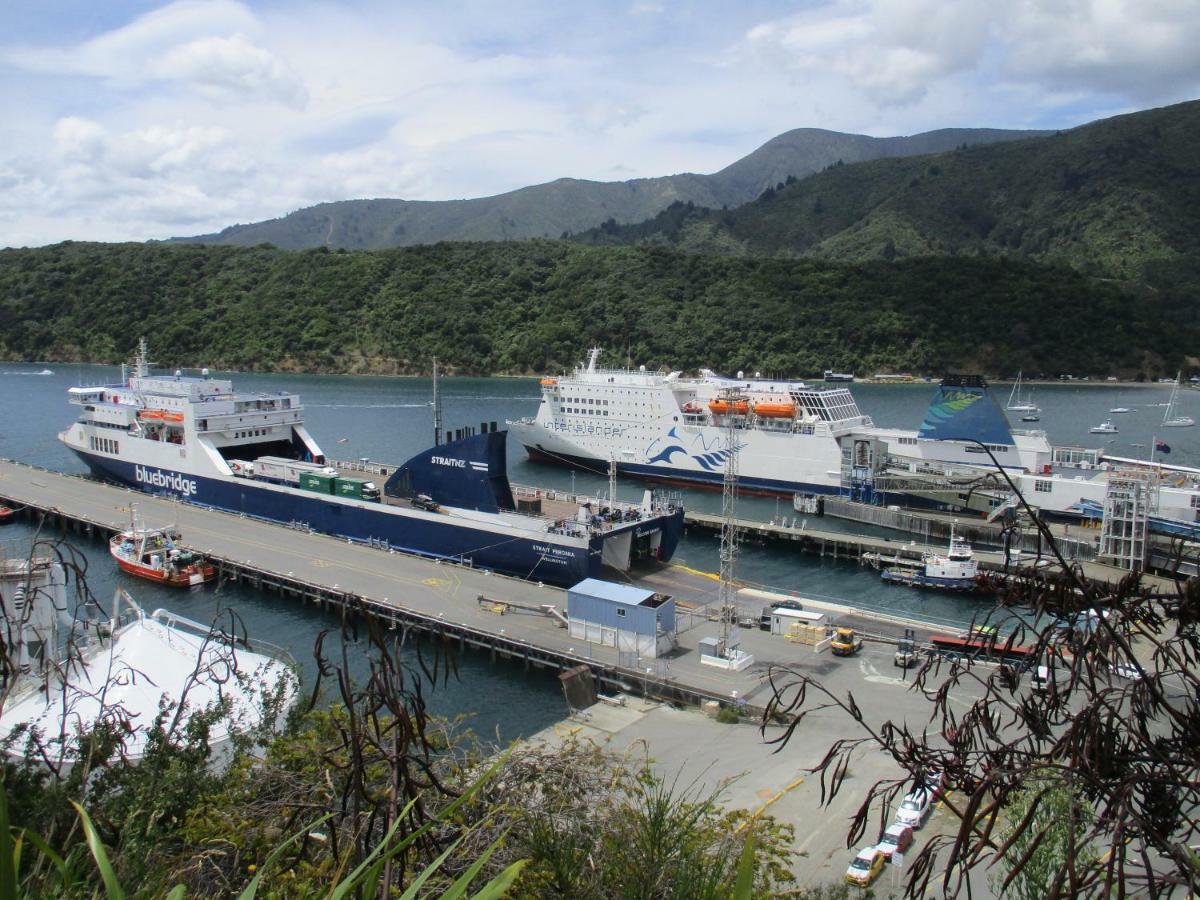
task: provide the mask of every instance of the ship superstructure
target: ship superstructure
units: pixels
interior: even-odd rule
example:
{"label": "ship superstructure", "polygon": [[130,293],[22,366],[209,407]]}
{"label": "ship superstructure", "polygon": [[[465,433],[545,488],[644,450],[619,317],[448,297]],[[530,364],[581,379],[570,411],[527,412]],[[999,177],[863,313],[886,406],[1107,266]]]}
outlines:
{"label": "ship superstructure", "polygon": [[[603,471],[613,462],[620,472],[660,480],[719,485],[723,476],[727,425],[732,423],[737,433],[740,490],[785,493],[804,488],[836,491],[841,480],[842,437],[871,426],[871,420],[860,412],[850,391],[845,387],[813,388],[802,382],[757,378],[724,378],[706,370],[697,378],[684,378],[680,372],[667,373],[598,367],[599,348],[592,348],[587,363],[562,378],[542,378],[542,402],[536,417],[507,423],[532,458]],[[746,399],[727,403],[719,394],[726,388],[736,388]]]}
{"label": "ship superstructure", "polygon": [[682,530],[682,508],[647,491],[640,504],[576,496],[543,510],[540,496],[518,505],[506,477],[505,433],[486,423],[478,430],[461,428],[456,440],[436,445],[400,466],[374,466],[390,475],[383,487],[329,458],[305,428],[300,397],[288,392],[238,392],[230,380],[201,376],[151,374],[143,341],[129,377],[116,385],[70,388],[70,401],[81,408],[78,420],[58,436],[96,475],[156,494],[436,558],[450,560],[541,581],[567,585],[599,574],[602,564],[624,570],[639,558],[670,559]]}

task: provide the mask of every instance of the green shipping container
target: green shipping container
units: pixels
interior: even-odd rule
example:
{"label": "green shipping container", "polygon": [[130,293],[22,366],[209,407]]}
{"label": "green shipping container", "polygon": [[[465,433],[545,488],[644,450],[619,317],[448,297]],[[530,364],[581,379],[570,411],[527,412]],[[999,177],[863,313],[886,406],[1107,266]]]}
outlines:
{"label": "green shipping container", "polygon": [[376,499],[376,491],[367,491],[366,486],[371,483],[364,480],[348,478],[337,478],[336,483],[336,494],[340,496],[363,500],[371,500]]}
{"label": "green shipping container", "polygon": [[302,472],[300,475],[299,486],[303,489],[325,494],[331,494],[335,493],[335,483],[336,479],[332,476],[315,473]]}

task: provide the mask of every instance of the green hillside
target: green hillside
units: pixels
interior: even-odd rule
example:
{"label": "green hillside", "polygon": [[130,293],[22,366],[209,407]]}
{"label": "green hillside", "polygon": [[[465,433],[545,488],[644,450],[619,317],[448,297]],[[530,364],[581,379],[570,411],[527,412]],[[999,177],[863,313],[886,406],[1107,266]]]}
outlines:
{"label": "green hillside", "polygon": [[371,252],[161,245],[63,244],[44,248],[0,251],[0,359],[121,361],[143,334],[162,365],[348,372],[425,372],[433,355],[463,374],[557,371],[576,362],[588,345],[604,345],[614,362],[628,354],[652,367],[736,369],[809,376],[831,365],[862,371],[1035,371],[1083,374],[1173,374],[1200,345],[1199,306],[1167,291],[1136,292],[1068,270],[1006,260],[955,258],[850,264],[825,261],[688,254],[656,247],[596,248],[552,240],[501,243],[451,244]]}
{"label": "green hillside", "polygon": [[1193,284],[1200,247],[1200,101],[1105,120],[1052,136],[1005,143],[971,146],[936,155],[833,166],[809,178],[767,190],[757,201],[727,212],[679,204],[650,221],[624,228],[613,222],[577,237],[582,242],[599,244],[659,242],[703,252],[820,258],[839,261],[891,260],[938,256],[1008,257],[1068,266],[1087,274],[1161,284]]}
{"label": "green hillside", "polygon": [[444,240],[507,240],[559,236],[564,232],[586,229],[611,219],[623,223],[643,221],[675,202],[689,202],[715,208],[740,205],[757,197],[765,188],[790,175],[802,178],[842,159],[847,162],[931,152],[966,144],[1019,139],[1037,133],[989,129],[949,129],[906,137],[877,138],[811,129],[798,129],[778,136],[739,161],[712,175],[683,174],[618,182],[599,182],[565,178],[487,198],[440,201],[410,201],[398,199],[349,200],[321,204],[264,222],[231,226],[218,233],[174,240],[180,242],[249,246],[266,242],[286,249],[329,248],[372,249],[433,243]]}

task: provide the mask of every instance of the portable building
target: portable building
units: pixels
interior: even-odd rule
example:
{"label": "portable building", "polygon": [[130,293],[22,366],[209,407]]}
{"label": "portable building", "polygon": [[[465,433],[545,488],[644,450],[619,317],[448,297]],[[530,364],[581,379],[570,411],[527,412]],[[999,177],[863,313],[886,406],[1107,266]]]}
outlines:
{"label": "portable building", "polygon": [[567,609],[570,636],[575,639],[612,647],[624,652],[634,652],[643,657],[656,657],[670,651],[676,645],[675,602],[669,596],[642,588],[595,579],[585,579],[567,590]]}

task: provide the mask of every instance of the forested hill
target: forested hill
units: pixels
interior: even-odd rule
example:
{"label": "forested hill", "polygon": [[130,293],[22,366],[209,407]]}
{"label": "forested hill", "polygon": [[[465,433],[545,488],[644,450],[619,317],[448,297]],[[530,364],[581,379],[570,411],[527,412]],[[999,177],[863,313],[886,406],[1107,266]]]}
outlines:
{"label": "forested hill", "polygon": [[846,264],[824,261],[696,255],[659,247],[588,247],[565,242],[527,241],[510,243],[450,244],[382,251],[283,251],[270,247],[68,244],[0,252],[0,359],[121,361],[143,335],[162,365],[348,372],[426,372],[433,355],[461,373],[528,373],[561,370],[594,344],[608,348],[613,363],[627,354],[651,367],[741,369],[804,376],[834,365],[856,371],[1039,371],[1097,375],[1174,373],[1200,345],[1199,304],[1166,291],[1132,292],[1075,272],[1004,260],[956,258]]}
{"label": "forested hill", "polygon": [[767,190],[758,200],[730,212],[677,205],[650,221],[622,228],[615,222],[577,237],[581,242],[599,244],[657,242],[705,252],[812,257],[846,261],[944,256],[1007,256],[1069,266],[1081,272],[1157,284],[1194,283],[1200,249],[1200,102],[1192,102],[1108,119],[1056,135],[1010,143],[971,146],[936,155],[834,166],[812,177]]}
{"label": "forested hill", "polygon": [[315,205],[269,221],[231,226],[218,233],[173,240],[185,242],[249,246],[265,242],[287,249],[320,248],[372,249],[432,243],[444,240],[501,240],[559,236],[565,231],[580,231],[611,219],[616,222],[638,222],[652,216],[676,201],[715,207],[737,206],[757,197],[766,187],[791,176],[801,178],[840,160],[847,162],[926,153],[964,145],[1017,139],[1041,133],[992,129],[945,129],[911,136],[880,138],[814,129],[795,129],[774,138],[750,154],[713,175],[682,174],[617,182],[600,182],[566,178],[485,198],[439,201],[412,201],[400,199],[347,200]]}

